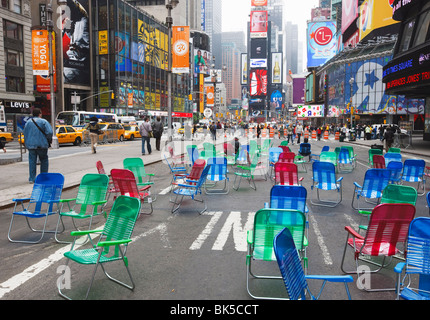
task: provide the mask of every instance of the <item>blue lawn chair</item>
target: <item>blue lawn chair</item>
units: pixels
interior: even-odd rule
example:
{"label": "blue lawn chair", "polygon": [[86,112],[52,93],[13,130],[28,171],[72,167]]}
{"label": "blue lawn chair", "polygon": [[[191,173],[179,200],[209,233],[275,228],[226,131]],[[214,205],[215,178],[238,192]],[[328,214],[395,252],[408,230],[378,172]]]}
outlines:
{"label": "blue lawn chair", "polygon": [[[59,213],[59,204],[63,190],[64,180],[64,176],[59,173],[40,173],[36,178],[30,198],[13,199],[15,204],[10,223],[8,234],[9,241],[23,243],[39,243],[42,239],[45,233],[55,233],[57,230],[46,230],[47,221],[49,216]],[[15,216],[25,217],[28,225],[32,232],[38,233],[42,234],[37,240],[16,240],[11,237],[11,232],[13,228],[13,222]],[[35,229],[30,224],[30,219],[44,219],[43,229]],[[21,205],[21,210],[16,206]]]}
{"label": "blue lawn chair", "polygon": [[[315,205],[322,206],[334,207],[341,203],[342,199],[342,183],[343,177],[337,178],[336,175],[336,169],[334,164],[329,162],[321,161],[315,161],[312,166],[313,170],[313,183],[311,187],[312,191],[316,192],[317,197],[317,201],[314,200],[314,195],[311,199],[311,203]],[[319,194],[320,190],[329,191],[337,191],[337,200],[322,200]],[[313,190],[316,189],[316,191]]]}
{"label": "blue lawn chair", "polygon": [[[381,197],[383,189],[389,184],[391,177],[391,172],[387,169],[377,169],[371,168],[366,171],[364,179],[363,184],[361,185],[354,181],[354,186],[355,186],[351,204],[352,208],[356,210],[364,210],[371,209],[375,206]],[[366,202],[375,201],[372,208],[364,208],[360,207],[360,199],[363,198]],[[355,199],[357,199],[357,207],[354,206],[355,203]]]}
{"label": "blue lawn chair", "polygon": [[385,168],[388,169],[390,171],[391,175],[390,179],[390,183],[398,184],[401,180],[403,169],[403,163],[399,161],[390,161],[387,167]]}
{"label": "blue lawn chair", "polygon": [[384,154],[385,161],[386,163],[386,167],[392,161],[398,161],[402,162],[402,155],[399,153],[388,152]]}
{"label": "blue lawn chair", "polygon": [[[175,213],[180,207],[184,198],[185,197],[189,197],[193,200],[198,201],[204,203],[204,209],[199,212],[201,214],[207,210],[206,202],[205,204],[203,197],[199,200],[195,197],[202,194],[201,188],[202,190],[203,185],[206,181],[208,173],[210,169],[210,165],[206,165],[198,181],[192,180],[191,181],[187,180],[185,183],[179,184],[177,189],[173,190],[173,193],[176,194],[176,198],[174,201],[172,208],[172,213]],[[180,196],[180,201],[177,200]]]}
{"label": "blue lawn chair", "polygon": [[350,151],[346,148],[341,147],[338,157],[338,168],[339,172],[352,172],[355,168],[355,160],[351,155]]}
{"label": "blue lawn chair", "polygon": [[[328,282],[339,283],[344,283],[348,299],[351,300],[351,296],[349,291],[348,284],[354,281],[350,275],[342,276],[320,275],[306,275],[303,270],[297,249],[291,233],[287,227],[275,236],[274,241],[274,249],[279,268],[282,275],[287,292],[290,300],[305,300],[307,295],[312,300],[317,300],[320,298],[326,283]],[[307,283],[308,280],[319,280],[323,281],[320,291],[316,296],[313,295]]]}
{"label": "blue lawn chair", "polygon": [[[229,194],[229,188],[228,183],[229,179],[228,177],[227,162],[227,158],[223,157],[208,158],[207,164],[211,166],[210,167],[207,177],[207,180],[204,185],[204,189],[206,194]],[[224,185],[222,189],[215,189],[216,183],[224,181]],[[209,180],[214,183],[210,186],[208,184]]]}
{"label": "blue lawn chair", "polygon": [[430,213],[430,192],[428,192],[426,197],[427,201],[427,206],[429,209],[429,215]]}
{"label": "blue lawn chair", "polygon": [[403,182],[418,183],[416,188],[418,192],[422,187],[422,193],[418,193],[420,196],[425,194],[425,177],[424,173],[425,169],[425,161],[418,159],[407,159],[404,163],[402,176],[401,181]]}
{"label": "blue lawn chair", "polygon": [[299,156],[304,157],[308,156],[309,157],[309,161],[311,161],[311,147],[310,143],[301,143],[299,147],[298,154]]}
{"label": "blue lawn chair", "polygon": [[[407,244],[407,250],[406,261],[398,263],[394,269],[395,272],[398,273],[397,286],[397,299],[402,298],[406,300],[430,300],[430,264],[428,263],[430,260],[430,218],[426,217],[417,217],[410,223]],[[414,278],[418,275],[419,279]]]}
{"label": "blue lawn chair", "polygon": [[200,155],[198,149],[196,145],[190,145],[186,147],[187,154],[189,162],[189,166],[192,167],[197,159],[199,159]]}

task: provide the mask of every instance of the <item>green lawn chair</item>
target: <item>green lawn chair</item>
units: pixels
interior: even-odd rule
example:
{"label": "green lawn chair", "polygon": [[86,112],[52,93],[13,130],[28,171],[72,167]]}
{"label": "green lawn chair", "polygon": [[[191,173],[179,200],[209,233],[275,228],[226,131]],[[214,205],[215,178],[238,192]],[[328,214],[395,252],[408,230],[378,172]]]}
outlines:
{"label": "green lawn chair", "polygon": [[401,149],[400,148],[396,148],[392,147],[388,150],[388,153],[401,153]]}
{"label": "green lawn chair", "polygon": [[288,146],[289,142],[288,144],[288,141],[285,140],[281,142],[280,145],[281,146]]}
{"label": "green lawn chair", "polygon": [[[131,241],[131,237],[140,209],[140,200],[136,198],[125,196],[119,196],[115,201],[109,214],[103,230],[77,231],[70,233],[77,238],[83,236],[88,236],[92,234],[101,234],[97,245],[91,240],[92,248],[86,249],[74,250],[75,242],[72,243],[71,250],[63,254],[67,259],[65,271],[70,261],[74,261],[80,265],[95,265],[89,287],[85,297],[87,299],[94,280],[98,266],[101,266],[106,276],[111,280],[131,290],[134,290],[135,285],[128,267],[128,259],[126,256],[126,252],[128,245]],[[127,284],[109,275],[103,265],[115,261],[122,261],[130,278],[131,284]],[[63,279],[57,279],[57,286],[59,294],[66,299],[71,299],[62,292],[65,288]],[[69,287],[78,288],[78,284]],[[119,298],[121,293],[118,293]]]}
{"label": "green lawn chair", "polygon": [[255,215],[253,229],[248,231],[247,236],[248,249],[246,261],[247,269],[247,290],[250,296],[257,299],[271,298],[259,296],[253,293],[251,279],[282,279],[281,275],[268,275],[256,274],[252,267],[254,262],[256,265],[254,269],[262,269],[257,267],[268,262],[276,262],[276,258],[273,246],[274,236],[285,228],[289,229],[293,236],[294,242],[304,264],[305,274],[307,273],[307,263],[306,248],[308,244],[305,236],[306,228],[306,218],[304,213],[298,210],[265,208],[258,211]]}
{"label": "green lawn chair", "polygon": [[256,153],[252,156],[249,152],[247,155],[248,160],[248,164],[246,165],[237,165],[234,173],[235,177],[233,184],[233,189],[237,191],[239,189],[242,179],[246,179],[248,181],[249,185],[252,189],[256,190],[256,185],[254,179],[254,177],[258,168],[259,161],[259,157],[257,153]]}
{"label": "green lawn chair", "polygon": [[[70,199],[61,199],[60,202],[61,205],[55,235],[55,240],[59,243],[70,243],[70,241],[61,240],[58,238],[60,221],[65,231],[63,220],[64,217],[71,217],[75,230],[79,230],[75,222],[77,220],[89,220],[88,229],[91,229],[92,223],[94,217],[105,213],[104,208],[107,202],[106,198],[109,185],[109,177],[105,174],[87,174],[82,178],[76,198]],[[65,208],[65,204],[67,204],[67,209]]]}
{"label": "green lawn chair", "polygon": [[328,162],[332,163],[335,167],[336,170],[334,171],[338,172],[338,157],[336,153],[337,152],[329,151],[324,151],[326,152],[321,152],[320,157],[320,161]]}
{"label": "green lawn chair", "polygon": [[123,168],[132,171],[136,178],[136,182],[139,188],[140,187],[141,187],[149,185],[153,185],[154,183],[151,179],[156,175],[152,173],[146,173],[143,160],[140,158],[125,158],[123,161]]}

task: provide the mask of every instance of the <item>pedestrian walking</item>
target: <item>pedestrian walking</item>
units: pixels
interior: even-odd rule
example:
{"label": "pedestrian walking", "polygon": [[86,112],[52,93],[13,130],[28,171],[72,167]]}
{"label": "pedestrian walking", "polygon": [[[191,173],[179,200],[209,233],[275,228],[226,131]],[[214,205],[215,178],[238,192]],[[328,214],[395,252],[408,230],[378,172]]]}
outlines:
{"label": "pedestrian walking", "polygon": [[145,143],[146,143],[149,155],[150,154],[152,153],[151,143],[150,145],[150,139],[153,135],[152,127],[149,121],[149,117],[145,117],[144,122],[140,125],[139,130],[140,133],[142,137],[142,155],[145,155]]}
{"label": "pedestrian walking", "polygon": [[299,123],[296,127],[297,143],[298,144],[300,144],[301,140],[301,136],[303,132],[303,126]]}
{"label": "pedestrian walking", "polygon": [[49,169],[48,149],[52,140],[53,131],[51,126],[48,121],[42,118],[42,111],[38,108],[34,108],[32,113],[33,117],[26,124],[24,128],[24,133],[25,145],[29,153],[28,157],[29,165],[29,182],[34,183],[36,176],[36,170],[37,160],[39,157],[40,163],[40,173],[47,173]]}
{"label": "pedestrian walking", "polygon": [[164,128],[160,117],[158,116],[155,121],[153,127],[153,134],[156,141],[156,150],[159,151],[160,151],[161,138],[163,133]]}
{"label": "pedestrian walking", "polygon": [[256,132],[257,134],[257,139],[259,139],[261,134],[261,126],[257,124]]}
{"label": "pedestrian walking", "polygon": [[96,152],[97,143],[99,138],[99,135],[102,133],[101,128],[98,122],[98,118],[97,117],[93,117],[91,118],[90,119],[90,123],[84,128],[87,130],[89,130],[89,137],[90,137],[92,153],[95,154]]}
{"label": "pedestrian walking", "polygon": [[287,131],[287,135],[288,143],[290,143],[291,141],[292,145],[294,144],[293,137],[293,129],[291,123],[289,126],[288,124]]}

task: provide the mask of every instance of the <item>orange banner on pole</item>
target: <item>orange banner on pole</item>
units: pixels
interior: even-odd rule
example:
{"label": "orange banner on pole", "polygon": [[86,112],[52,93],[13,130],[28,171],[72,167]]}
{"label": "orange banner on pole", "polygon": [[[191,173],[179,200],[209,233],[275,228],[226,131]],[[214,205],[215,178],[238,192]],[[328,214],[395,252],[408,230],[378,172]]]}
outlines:
{"label": "orange banner on pole", "polygon": [[45,76],[49,75],[49,47],[48,30],[32,30],[32,49],[33,71],[33,75]]}
{"label": "orange banner on pole", "polygon": [[[49,66],[49,62],[48,64],[48,72],[44,75],[37,75],[36,78],[36,88],[37,92],[41,92],[41,93],[45,92],[50,92],[50,83]],[[56,64],[56,49],[55,32],[52,32],[52,36],[53,64],[53,70],[54,88],[54,92],[58,91],[57,90]],[[48,32],[45,30],[39,30],[42,31],[46,31],[46,40],[49,45]],[[49,60],[49,50],[48,52],[48,62]],[[38,30],[32,30],[34,31],[32,32],[36,31]],[[34,55],[34,51],[33,49],[33,53]],[[34,63],[34,59],[33,57],[33,61]],[[34,37],[33,40],[34,42]]]}
{"label": "orange banner on pole", "polygon": [[174,26],[172,30],[172,73],[189,73],[189,50],[190,34],[190,30],[188,26]]}
{"label": "orange banner on pole", "polygon": [[215,102],[215,97],[214,86],[206,86],[206,90],[207,96],[206,94],[207,100],[207,104],[205,104],[209,107],[213,107]]}

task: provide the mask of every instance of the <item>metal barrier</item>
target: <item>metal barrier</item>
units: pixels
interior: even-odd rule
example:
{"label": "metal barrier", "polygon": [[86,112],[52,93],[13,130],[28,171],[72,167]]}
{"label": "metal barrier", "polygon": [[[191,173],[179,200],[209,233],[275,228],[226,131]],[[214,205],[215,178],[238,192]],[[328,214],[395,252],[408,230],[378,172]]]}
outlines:
{"label": "metal barrier", "polygon": [[403,148],[407,149],[408,148],[412,148],[412,134],[396,133],[395,135],[394,133],[394,138],[393,147]]}
{"label": "metal barrier", "polygon": [[[114,129],[107,129],[109,130],[104,130],[103,133],[98,136],[98,144],[103,144],[121,142],[119,139],[118,134],[118,130]],[[91,146],[90,133],[87,129],[82,132],[82,141],[81,146],[85,147],[87,146]]]}
{"label": "metal barrier", "polygon": [[1,150],[0,151],[0,165],[10,164],[11,163],[18,162],[22,162],[23,160],[23,155],[26,151],[25,145],[20,143],[21,139],[20,138],[21,134],[23,138],[23,134],[21,131],[20,133],[16,132],[11,132],[13,140],[8,142],[6,141],[5,147],[6,151],[6,153]]}

